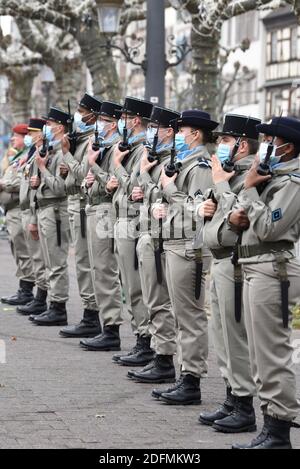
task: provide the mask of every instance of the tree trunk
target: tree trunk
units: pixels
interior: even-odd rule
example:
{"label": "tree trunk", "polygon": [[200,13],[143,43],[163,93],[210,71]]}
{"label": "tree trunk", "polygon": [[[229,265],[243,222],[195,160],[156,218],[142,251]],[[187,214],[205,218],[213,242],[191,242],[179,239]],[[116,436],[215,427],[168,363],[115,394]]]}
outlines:
{"label": "tree trunk", "polygon": [[59,107],[67,111],[67,104],[69,99],[73,110],[78,103],[79,97],[83,91],[83,85],[82,64],[80,58],[75,59],[70,61],[68,60],[57,62],[53,66],[53,70],[56,79],[55,84],[55,106]]}
{"label": "tree trunk", "polygon": [[13,73],[9,73],[9,99],[11,110],[13,122],[22,122],[26,123],[29,119],[31,115],[32,110],[31,93],[34,79],[38,73],[38,70],[31,67],[27,67],[21,68],[18,67],[17,71]]}
{"label": "tree trunk", "polygon": [[102,98],[119,101],[120,97],[120,90],[119,81],[111,50],[101,46],[106,46],[106,41],[104,37],[100,32],[97,24],[94,25],[95,21],[90,28],[82,28],[82,25],[77,27],[77,39],[82,51],[82,55],[92,76],[94,94]]}
{"label": "tree trunk", "polygon": [[[217,32],[212,33],[212,35],[208,37],[203,37],[192,30],[191,36],[192,54],[192,67],[193,89],[193,100],[194,106],[210,113],[213,118],[217,118],[218,114],[219,75],[219,67],[218,63],[220,34]],[[193,19],[193,25],[199,30],[199,25],[197,19]]]}

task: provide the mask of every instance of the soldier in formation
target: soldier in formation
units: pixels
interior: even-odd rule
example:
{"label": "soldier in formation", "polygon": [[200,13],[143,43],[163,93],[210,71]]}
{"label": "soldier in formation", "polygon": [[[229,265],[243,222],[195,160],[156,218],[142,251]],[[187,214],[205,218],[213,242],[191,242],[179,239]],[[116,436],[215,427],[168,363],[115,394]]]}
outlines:
{"label": "soldier in formation", "polygon": [[[99,352],[118,351],[111,359],[121,375],[128,366],[127,376],[133,382],[148,383],[157,402],[180,405],[201,404],[201,380],[208,374],[208,320],[205,307],[206,281],[210,273],[210,300],[212,335],[221,376],[225,385],[225,399],[221,406],[209,412],[205,409],[200,413],[199,422],[223,433],[253,432],[257,429],[253,398],[258,397],[264,420],[262,432],[247,445],[233,444],[234,449],[291,449],[290,434],[299,410],[295,374],[292,366],[291,327],[291,307],[300,301],[300,266],[295,256],[294,246],[300,235],[299,197],[300,193],[300,121],[287,117],[275,117],[268,125],[253,117],[227,114],[221,127],[203,110],[186,110],[181,113],[132,97],[126,97],[124,103],[106,102],[85,92],[75,113],[52,107],[44,118],[31,118],[27,124],[16,124],[12,130],[11,147],[2,166],[0,185],[0,202],[6,213],[7,227],[19,284],[18,293],[0,299],[39,326],[63,326],[58,333],[63,338],[77,338],[82,349]],[[78,287],[83,307],[83,316],[78,324],[69,325],[66,304],[69,298],[68,256],[70,244],[74,247]],[[129,316],[134,340],[130,352],[121,351],[121,327],[126,315]],[[153,385],[171,383],[168,388]]]}

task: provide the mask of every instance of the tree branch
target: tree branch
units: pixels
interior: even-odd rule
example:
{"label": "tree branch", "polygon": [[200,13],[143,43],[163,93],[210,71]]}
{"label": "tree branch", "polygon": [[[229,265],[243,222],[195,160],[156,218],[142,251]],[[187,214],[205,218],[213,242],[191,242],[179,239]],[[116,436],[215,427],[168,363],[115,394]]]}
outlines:
{"label": "tree branch", "polygon": [[9,15],[14,17],[19,16],[29,19],[33,19],[42,20],[49,23],[68,31],[71,26],[70,18],[63,14],[56,12],[58,11],[51,10],[47,7],[47,3],[44,3],[34,0],[30,3],[23,0],[1,0],[0,11],[0,15]]}

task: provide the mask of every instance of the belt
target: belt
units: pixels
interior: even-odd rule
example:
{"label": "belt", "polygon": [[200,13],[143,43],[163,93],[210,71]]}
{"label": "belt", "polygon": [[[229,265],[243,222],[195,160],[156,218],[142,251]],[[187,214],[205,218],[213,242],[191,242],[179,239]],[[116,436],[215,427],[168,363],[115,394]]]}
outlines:
{"label": "belt", "polygon": [[63,202],[67,202],[67,198],[61,199],[63,198],[52,198],[46,199],[48,198],[44,199],[37,200],[37,208],[44,208],[52,205],[59,204]]}
{"label": "belt", "polygon": [[276,242],[267,242],[257,245],[239,246],[238,250],[238,254],[239,258],[248,258],[260,255],[273,253],[274,254],[283,251],[288,251],[294,249],[294,243],[286,241],[280,241]]}
{"label": "belt", "polygon": [[30,209],[30,203],[28,202],[26,203],[22,203],[22,205],[20,205],[20,208],[22,212]]}
{"label": "belt", "polygon": [[221,247],[217,249],[210,249],[211,252],[214,258],[219,260],[221,259],[230,258],[233,252],[234,248],[235,247],[232,246],[228,247]]}
{"label": "belt", "polygon": [[12,200],[12,201],[6,204],[5,205],[5,210],[6,212],[15,208],[19,206],[19,200]]}
{"label": "belt", "polygon": [[91,206],[98,205],[105,203],[112,203],[112,198],[113,197],[104,195],[102,196],[100,195],[96,197],[92,197],[90,200],[91,203],[90,204]]}
{"label": "belt", "polygon": [[127,214],[125,218],[125,216],[123,217],[118,217],[118,220],[128,220],[126,219],[132,220],[137,218],[138,216],[139,218],[139,213],[138,211],[135,215],[133,214]]}

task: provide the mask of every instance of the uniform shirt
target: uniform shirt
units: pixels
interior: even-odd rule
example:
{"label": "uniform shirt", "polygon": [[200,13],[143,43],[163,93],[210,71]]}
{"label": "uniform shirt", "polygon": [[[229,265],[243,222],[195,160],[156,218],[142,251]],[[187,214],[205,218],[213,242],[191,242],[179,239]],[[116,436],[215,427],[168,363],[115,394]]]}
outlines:
{"label": "uniform shirt", "polygon": [[210,160],[210,156],[205,146],[201,147],[200,151],[192,154],[182,161],[182,168],[175,181],[170,183],[162,192],[163,197],[160,202],[167,202],[167,216],[163,223],[163,237],[166,239],[183,239],[190,240],[194,239],[195,233],[195,206],[194,201],[199,193],[204,194],[207,189],[212,186],[212,182]]}
{"label": "uniform shirt", "polygon": [[99,196],[103,197],[107,197],[107,201],[110,202],[112,198],[113,194],[108,194],[106,190],[106,185],[108,181],[113,173],[113,156],[115,147],[120,140],[119,134],[115,134],[112,139],[107,145],[107,146],[100,151],[99,156],[95,164],[90,169],[91,173],[95,176],[95,180],[93,184],[87,191],[89,201],[93,206],[93,200],[99,199]]}
{"label": "uniform shirt", "polygon": [[20,180],[20,175],[18,172],[19,163],[21,158],[23,158],[26,153],[29,150],[25,148],[16,155],[9,165],[1,180],[2,189],[0,192],[0,203],[4,208],[8,207],[12,204],[19,202]]}
{"label": "uniform shirt", "polygon": [[88,160],[86,156],[89,144],[90,138],[94,133],[93,129],[88,131],[83,133],[77,134],[77,141],[76,150],[74,156],[69,152],[63,156],[63,160],[62,162],[68,166],[69,170],[65,183],[67,195],[74,195],[80,197],[81,191],[81,185],[89,170],[89,165]]}
{"label": "uniform shirt", "polygon": [[203,231],[203,239],[206,246],[212,249],[218,249],[218,247],[230,247],[235,245],[239,236],[231,230],[227,223],[227,216],[229,212],[235,204],[237,199],[237,195],[242,191],[246,173],[250,168],[253,162],[255,155],[249,155],[235,163],[235,175],[228,181],[217,183],[213,192],[214,196],[218,203],[217,209],[211,221],[206,221]]}
{"label": "uniform shirt", "polygon": [[144,193],[143,203],[140,207],[140,230],[144,233],[149,232],[154,237],[158,237],[158,229],[159,229],[157,221],[152,218],[151,211],[152,207],[158,200],[162,198],[162,188],[159,182],[162,170],[170,160],[171,152],[171,147],[159,153],[159,162],[149,172],[145,172],[142,174],[138,173],[137,183],[142,189]]}
{"label": "uniform shirt", "polygon": [[[298,241],[300,234],[300,212],[299,208],[300,192],[300,178],[299,157],[288,162],[277,165],[273,170],[273,174],[272,178],[259,196],[257,188],[252,188],[244,190],[239,196],[235,208],[243,208],[247,214],[250,222],[250,228],[243,232],[242,241],[242,246],[257,245],[263,242],[272,242],[285,241],[294,243]],[[240,263],[253,263],[274,261],[276,258],[272,252],[269,253],[245,259],[240,259]],[[287,259],[294,257],[296,253],[293,250],[284,252]]]}
{"label": "uniform shirt", "polygon": [[144,140],[144,134],[143,138],[134,142],[130,152],[125,158],[125,162],[118,168],[114,168],[114,176],[118,179],[119,185],[113,196],[113,202],[118,218],[126,218],[130,215],[137,215],[139,212],[139,208],[140,204],[132,201],[130,197],[133,189],[137,184],[138,170],[139,166],[138,165],[143,154],[144,148],[143,142]]}
{"label": "uniform shirt", "polygon": [[[40,185],[35,192],[35,200],[37,201],[47,199],[54,199],[61,198],[62,200],[66,199],[66,194],[65,183],[64,179],[60,175],[60,171],[59,167],[63,160],[63,155],[60,142],[57,142],[54,146],[49,152],[48,159],[45,170],[39,173],[41,181]],[[34,161],[33,166],[34,164],[33,172],[39,172],[36,164]]]}

